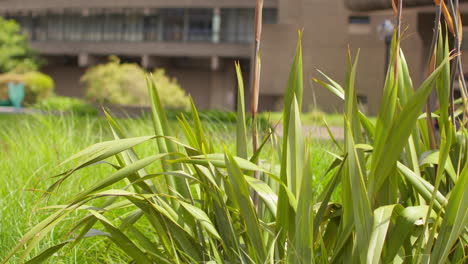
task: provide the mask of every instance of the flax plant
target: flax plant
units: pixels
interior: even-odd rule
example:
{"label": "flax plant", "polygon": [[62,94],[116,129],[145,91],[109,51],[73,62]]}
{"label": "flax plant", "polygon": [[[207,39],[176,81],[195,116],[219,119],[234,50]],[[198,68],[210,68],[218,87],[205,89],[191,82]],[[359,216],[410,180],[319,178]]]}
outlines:
{"label": "flax plant", "polygon": [[[46,193],[58,192],[61,184],[86,167],[109,165],[115,172],[87,187],[64,204],[46,208],[52,211],[49,216],[26,233],[1,263],[7,263],[15,254],[31,263],[39,263],[55,255],[57,251],[75,246],[83,239],[102,237],[123,250],[131,263],[401,263],[467,263],[468,189],[468,133],[464,126],[454,124],[458,111],[450,111],[453,68],[451,63],[458,58],[456,53],[450,53],[448,37],[438,30],[432,55],[434,66],[423,83],[415,90],[404,55],[400,47],[401,33],[396,29],[391,47],[391,56],[376,124],[358,108],[356,80],[359,53],[354,57],[348,51],[346,79],[342,86],[324,74],[325,81],[314,79],[344,101],[344,143],[336,142],[338,151],[326,174],[331,178],[322,192],[313,183],[314,168],[311,164],[307,140],[302,133],[301,114],[303,97],[302,36],[300,31],[295,55],[285,93],[283,116],[283,136],[278,145],[273,134],[269,132],[250,156],[247,150],[247,131],[243,85],[240,67],[236,65],[239,87],[235,154],[226,148],[216,153],[193,103],[190,117],[179,115],[179,125],[185,136],[175,137],[168,125],[166,112],[161,105],[155,83],[148,78],[149,93],[152,101],[154,134],[143,137],[130,137],[111,115],[107,116],[114,139],[91,146],[64,161],[75,166],[57,177],[57,181]],[[52,246],[35,256],[29,254],[57,225],[64,225],[75,212],[84,212],[81,218],[71,224],[63,242]],[[441,107],[432,113],[439,125],[438,148],[431,146],[429,127],[422,111],[434,87]],[[258,163],[260,154],[268,143],[278,148],[279,165],[272,156]],[[139,144],[157,143],[152,155],[141,157],[133,148]],[[401,19],[401,1],[395,3],[397,19]],[[250,196],[252,190],[259,194],[258,206]],[[331,197],[341,189],[341,201],[332,201]],[[111,218],[109,212],[122,212],[118,218]],[[157,169],[149,166],[154,163],[162,163]],[[125,188],[116,188],[116,183],[124,184]],[[260,179],[253,177],[254,173],[260,173]]]}

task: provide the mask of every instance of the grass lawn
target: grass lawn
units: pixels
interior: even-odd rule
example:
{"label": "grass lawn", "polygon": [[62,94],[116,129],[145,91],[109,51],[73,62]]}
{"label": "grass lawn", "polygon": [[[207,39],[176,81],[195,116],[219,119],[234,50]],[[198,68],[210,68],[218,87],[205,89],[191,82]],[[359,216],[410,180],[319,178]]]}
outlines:
{"label": "grass lawn", "polygon": [[[67,199],[111,172],[111,167],[104,164],[89,167],[75,174],[64,183],[57,193],[53,193],[49,201],[40,201],[41,196],[46,188],[54,182],[53,176],[70,168],[71,164],[59,167],[58,164],[85,147],[104,140],[111,140],[112,136],[103,117],[95,117],[4,115],[0,115],[0,260],[4,257],[26,231],[48,215],[46,210],[38,210],[50,204],[66,203]],[[84,241],[81,246],[74,249],[66,248],[50,259],[48,263],[119,263],[129,260],[123,258],[119,250],[106,240],[101,238]],[[314,178],[317,189],[321,189],[326,181],[323,176],[327,164],[331,163],[332,157],[325,152],[334,149],[331,143],[326,141],[311,141],[311,152],[313,165],[315,169]],[[218,151],[222,150],[224,143],[231,149],[234,148],[234,124],[210,122],[210,135]],[[150,118],[140,118],[138,119],[120,119],[119,122],[126,128],[129,135],[140,136],[154,134]],[[263,153],[263,159],[268,163],[278,164],[278,158],[277,151],[269,144]],[[158,150],[154,142],[137,146],[137,152],[142,156],[153,154]],[[46,242],[50,245],[64,240],[64,234],[59,227],[47,237]],[[36,253],[47,245],[43,245],[33,250],[32,254]],[[70,223],[75,220],[73,216],[69,218]],[[159,165],[154,165],[152,169],[157,170]],[[109,218],[114,218],[122,215],[114,215]]]}

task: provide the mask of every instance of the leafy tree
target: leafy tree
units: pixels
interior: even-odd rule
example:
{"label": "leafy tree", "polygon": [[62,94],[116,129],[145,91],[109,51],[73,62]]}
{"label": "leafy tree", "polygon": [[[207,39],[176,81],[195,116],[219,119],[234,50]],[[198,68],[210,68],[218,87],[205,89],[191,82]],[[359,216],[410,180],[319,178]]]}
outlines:
{"label": "leafy tree", "polygon": [[0,72],[9,72],[13,71],[22,73],[37,70],[40,64],[37,54],[29,45],[27,36],[22,33],[20,25],[15,20],[7,20],[0,17]]}

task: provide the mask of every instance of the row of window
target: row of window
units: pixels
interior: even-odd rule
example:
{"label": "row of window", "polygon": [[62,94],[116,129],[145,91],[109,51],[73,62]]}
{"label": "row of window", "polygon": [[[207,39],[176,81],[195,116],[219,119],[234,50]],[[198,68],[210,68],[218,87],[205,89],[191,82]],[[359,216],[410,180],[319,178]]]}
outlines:
{"label": "row of window", "polygon": [[[88,14],[74,13],[31,15],[11,15],[7,17],[18,21],[31,40],[40,41],[112,41],[131,42],[154,41],[187,42],[217,42],[248,43],[253,40],[254,18],[255,14],[253,9],[221,9],[220,15],[215,19],[214,9],[159,9],[146,13],[138,11],[122,13],[112,13],[106,12],[100,13],[95,11]],[[277,23],[277,9],[266,9],[264,13],[264,23]]]}

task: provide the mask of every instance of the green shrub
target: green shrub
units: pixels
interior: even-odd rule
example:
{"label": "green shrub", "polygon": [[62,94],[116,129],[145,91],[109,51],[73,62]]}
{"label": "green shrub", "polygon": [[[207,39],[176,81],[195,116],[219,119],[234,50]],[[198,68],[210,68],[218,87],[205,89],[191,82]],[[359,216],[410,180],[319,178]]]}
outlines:
{"label": "green shrub", "polygon": [[[164,107],[174,109],[188,109],[190,105],[190,101],[184,90],[181,88],[176,79],[168,77],[164,69],[155,69],[151,76],[154,81],[157,85],[158,92],[160,96],[161,101]],[[145,84],[145,90],[144,96],[147,100],[145,101],[146,105],[150,105],[150,101],[147,95],[147,87]]]}
{"label": "green shrub", "polygon": [[40,101],[48,98],[53,95],[53,93],[55,86],[53,79],[49,76],[45,74],[38,72],[29,72],[24,75],[23,82],[25,83],[26,89],[25,104],[33,104]]}
{"label": "green shrub", "polygon": [[98,110],[96,107],[82,99],[75,98],[62,96],[53,96],[41,101],[34,105],[35,108],[47,111],[56,112],[69,112],[78,115],[98,115]]}
{"label": "green shrub", "polygon": [[[109,62],[105,64],[95,66],[87,70],[81,80],[84,84],[86,88],[86,96],[91,100],[101,103],[148,106],[150,102],[147,95],[146,76],[146,72],[136,64],[128,63],[121,63],[117,57],[111,57]],[[156,69],[152,76],[154,80],[157,84],[164,107],[174,109],[187,109],[190,105],[188,97],[175,79],[169,78],[162,69]]]}
{"label": "green shrub", "polygon": [[0,99],[8,99],[8,88],[7,84],[10,82],[17,82],[25,84],[25,94],[24,103],[27,105],[32,105],[38,102],[38,101],[46,99],[53,95],[53,93],[55,86],[53,79],[49,76],[45,74],[38,72],[28,72],[23,74],[17,73],[9,73],[0,75]]}

